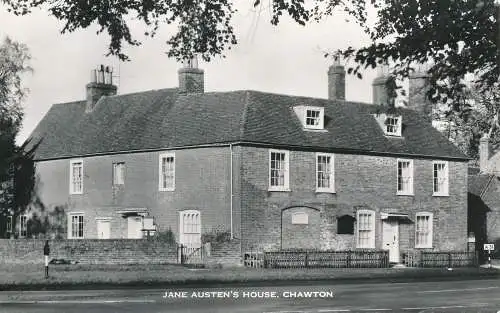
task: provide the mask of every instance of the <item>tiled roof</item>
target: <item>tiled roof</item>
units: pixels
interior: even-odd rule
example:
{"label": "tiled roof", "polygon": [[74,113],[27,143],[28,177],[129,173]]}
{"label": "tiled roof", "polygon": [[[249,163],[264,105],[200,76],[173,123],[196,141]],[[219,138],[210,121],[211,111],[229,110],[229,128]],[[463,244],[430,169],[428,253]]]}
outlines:
{"label": "tiled roof", "polygon": [[[41,141],[35,159],[49,159],[118,152],[137,151],[218,143],[245,142],[337,151],[345,150],[353,153],[384,154],[445,158],[468,159],[460,151],[436,130],[417,112],[407,109],[398,109],[403,117],[402,139],[386,137],[373,115],[384,108],[368,104],[274,94],[252,91],[219,92],[187,95],[179,95],[177,89],[165,89],[101,98],[92,112],[85,113],[85,101],[53,105],[32,134],[33,142]],[[325,107],[325,132],[305,131],[293,110],[294,105],[306,105]]]}

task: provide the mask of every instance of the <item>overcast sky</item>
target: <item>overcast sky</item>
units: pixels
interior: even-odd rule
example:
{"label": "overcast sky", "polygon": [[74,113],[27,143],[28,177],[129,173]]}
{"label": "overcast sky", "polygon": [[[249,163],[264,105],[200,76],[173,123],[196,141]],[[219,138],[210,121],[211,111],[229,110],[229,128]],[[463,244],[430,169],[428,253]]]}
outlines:
{"label": "overcast sky", "polygon": [[[179,64],[165,55],[169,29],[165,29],[152,39],[139,36],[143,43],[141,47],[126,47],[126,52],[131,58],[130,62],[118,62],[116,58],[106,58],[108,39],[106,35],[96,35],[96,27],[69,34],[59,34],[63,24],[43,11],[36,11],[30,15],[22,17],[15,16],[0,7],[0,37],[10,36],[14,40],[27,44],[33,57],[31,64],[35,71],[26,77],[24,85],[31,90],[25,104],[25,119],[18,141],[22,142],[33,130],[52,104],[85,99],[85,85],[89,82],[90,70],[100,64],[111,65],[119,76],[118,94],[123,94],[140,91],[178,86],[177,71]],[[227,52],[227,58],[215,58],[209,63],[200,62],[200,67],[205,70],[205,91],[255,90],[323,98],[327,98],[327,70],[332,61],[324,57],[324,52],[351,46],[358,47],[368,42],[368,38],[358,25],[347,22],[344,15],[339,14],[321,23],[314,23],[303,27],[284,18],[277,28],[269,23],[270,14],[266,11],[259,13],[252,9],[251,0],[238,1],[238,12],[233,22],[239,41],[238,46]],[[361,80],[349,75],[346,80],[346,99],[354,101],[371,102],[371,82],[375,75],[374,71],[368,71]],[[142,34],[143,28],[139,25],[133,29],[136,34]]]}

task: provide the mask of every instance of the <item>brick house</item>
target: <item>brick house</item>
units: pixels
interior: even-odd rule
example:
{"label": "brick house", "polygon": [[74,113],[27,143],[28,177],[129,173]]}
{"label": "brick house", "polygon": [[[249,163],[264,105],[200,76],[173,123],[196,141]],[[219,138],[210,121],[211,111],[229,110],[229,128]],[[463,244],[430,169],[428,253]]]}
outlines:
{"label": "brick house", "polygon": [[485,135],[480,139],[479,154],[479,167],[471,167],[469,170],[469,190],[468,200],[469,218],[468,226],[471,242],[475,242],[475,249],[482,252],[484,243],[496,243],[496,248],[498,252],[500,241],[500,152],[492,153],[488,137]]}
{"label": "brick house", "polygon": [[374,105],[345,101],[345,69],[337,63],[328,70],[328,99],[301,97],[252,91],[204,92],[204,72],[192,61],[179,70],[179,87],[117,96],[111,73],[101,69],[93,72],[93,79],[87,86],[87,99],[54,105],[32,133],[35,142],[42,140],[35,156],[39,182],[37,190],[42,202],[48,207],[64,206],[67,216],[68,238],[142,238],[145,223],[152,225],[160,232],[171,229],[180,243],[195,247],[200,245],[202,236],[215,230],[229,233],[240,255],[248,250],[311,249],[389,249],[391,261],[398,262],[402,251],[420,249],[439,251],[465,250],[467,245],[467,158],[433,128],[425,113],[428,109],[422,90],[427,85],[425,76],[413,76],[410,80],[410,108],[392,108],[385,88],[387,76],[382,75],[373,82]]}

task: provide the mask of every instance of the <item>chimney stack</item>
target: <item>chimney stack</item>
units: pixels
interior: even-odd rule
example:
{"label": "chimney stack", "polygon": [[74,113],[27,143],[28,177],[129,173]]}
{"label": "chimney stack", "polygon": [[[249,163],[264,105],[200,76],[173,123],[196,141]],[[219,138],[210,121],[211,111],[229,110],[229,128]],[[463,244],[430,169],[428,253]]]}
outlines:
{"label": "chimney stack", "polygon": [[117,86],[113,85],[113,72],[112,68],[108,66],[100,65],[99,68],[91,71],[91,75],[90,82],[86,86],[87,103],[86,104],[86,112],[90,112],[94,109],[97,102],[104,96],[111,96],[117,94]]}
{"label": "chimney stack", "polygon": [[334,60],[334,64],[329,67],[328,74],[328,100],[345,100],[345,76],[346,72],[344,66],[341,65],[338,57]]}
{"label": "chimney stack", "polygon": [[424,114],[430,121],[432,117],[432,110],[433,106],[429,99],[427,94],[430,89],[430,84],[428,70],[428,65],[422,65],[418,66],[415,72],[409,75],[409,100],[408,107]]}
{"label": "chimney stack", "polygon": [[372,81],[373,97],[373,104],[378,105],[387,106],[394,105],[395,99],[389,93],[387,86],[390,76],[389,69],[388,65],[381,65],[378,70],[378,74],[376,78]]}
{"label": "chimney stack", "polygon": [[489,139],[488,135],[484,134],[480,139],[479,152],[480,173],[487,173],[488,171],[490,154]]}
{"label": "chimney stack", "polygon": [[199,93],[204,93],[204,71],[198,68],[198,61],[196,56],[193,56],[193,58],[189,60],[184,60],[182,68],[178,70],[179,80],[179,92],[184,94]]}

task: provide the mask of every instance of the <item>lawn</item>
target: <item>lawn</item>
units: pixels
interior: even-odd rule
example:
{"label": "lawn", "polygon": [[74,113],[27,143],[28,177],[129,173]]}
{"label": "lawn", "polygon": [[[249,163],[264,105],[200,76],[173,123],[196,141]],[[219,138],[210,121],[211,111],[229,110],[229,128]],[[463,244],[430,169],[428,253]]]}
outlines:
{"label": "lawn", "polygon": [[39,265],[25,265],[1,264],[0,269],[0,289],[26,289],[84,287],[110,285],[121,286],[148,285],[153,286],[185,284],[251,283],[260,282],[276,283],[280,281],[337,280],[349,280],[356,281],[374,279],[396,280],[405,279],[444,279],[464,277],[470,278],[483,276],[494,277],[500,276],[500,271],[494,269],[474,268],[463,268],[450,271],[442,268],[426,269],[409,268],[405,269],[267,269],[234,268],[228,269],[190,269],[177,265],[51,265],[49,279],[44,279],[44,267]]}

